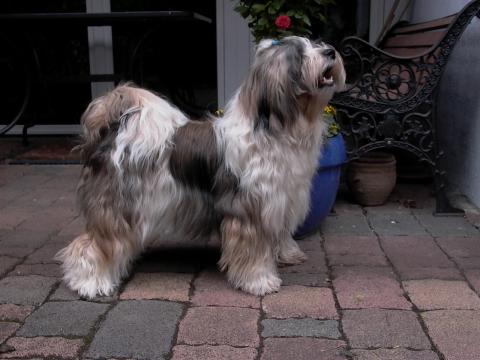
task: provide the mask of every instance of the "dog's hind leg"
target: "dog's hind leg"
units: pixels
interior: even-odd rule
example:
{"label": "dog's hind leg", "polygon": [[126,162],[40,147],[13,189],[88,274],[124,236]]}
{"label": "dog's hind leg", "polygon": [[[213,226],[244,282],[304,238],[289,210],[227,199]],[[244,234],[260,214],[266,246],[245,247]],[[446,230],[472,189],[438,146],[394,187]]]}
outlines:
{"label": "dog's hind leg", "polygon": [[80,235],[71,243],[57,254],[56,258],[63,263],[64,279],[68,286],[73,290],[78,291],[79,295],[89,298],[93,298],[97,295],[111,295],[119,284],[121,279],[127,276],[131,262],[138,252],[138,246],[132,241],[125,236],[121,237],[107,238],[101,238],[99,234],[94,234],[91,232]]}
{"label": "dog's hind leg", "polygon": [[252,224],[233,217],[226,217],[222,222],[221,228],[222,236],[222,255],[219,263],[221,270],[227,270],[227,275],[228,279],[235,287],[256,295],[262,295],[279,290],[282,280],[278,277],[271,239],[266,236]]}

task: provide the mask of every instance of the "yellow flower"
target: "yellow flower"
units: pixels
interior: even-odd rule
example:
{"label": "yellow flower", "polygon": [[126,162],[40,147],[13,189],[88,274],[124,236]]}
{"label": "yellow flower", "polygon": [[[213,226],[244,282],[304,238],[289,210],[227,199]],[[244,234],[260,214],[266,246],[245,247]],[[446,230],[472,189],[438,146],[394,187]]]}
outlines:
{"label": "yellow flower", "polygon": [[323,111],[324,111],[325,114],[334,115],[336,115],[336,111],[334,107],[330,105],[329,105],[325,107]]}
{"label": "yellow flower", "polygon": [[220,109],[216,110],[214,114],[218,117],[222,117],[224,115],[224,111],[223,109]]}

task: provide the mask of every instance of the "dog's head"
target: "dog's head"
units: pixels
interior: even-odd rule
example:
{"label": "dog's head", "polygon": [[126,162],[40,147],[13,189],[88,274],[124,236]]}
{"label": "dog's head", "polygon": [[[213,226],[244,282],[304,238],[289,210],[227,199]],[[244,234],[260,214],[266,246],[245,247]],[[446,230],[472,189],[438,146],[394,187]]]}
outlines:
{"label": "dog's head", "polygon": [[334,48],[324,43],[316,43],[302,37],[292,36],[278,41],[269,39],[262,40],[257,47],[254,62],[246,80],[239,93],[239,99],[247,115],[253,118],[255,129],[260,127],[268,129],[275,127],[283,128],[294,126],[301,113],[307,117],[318,119],[314,114],[322,111],[335,92],[343,89],[345,82],[345,72],[342,59]]}

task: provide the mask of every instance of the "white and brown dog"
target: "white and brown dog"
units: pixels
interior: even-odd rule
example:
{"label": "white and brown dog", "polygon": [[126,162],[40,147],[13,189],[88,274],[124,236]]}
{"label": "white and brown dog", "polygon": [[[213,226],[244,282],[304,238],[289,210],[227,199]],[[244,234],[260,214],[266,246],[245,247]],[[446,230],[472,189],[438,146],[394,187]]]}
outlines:
{"label": "white and brown dog", "polygon": [[204,234],[220,234],[222,246],[219,264],[233,286],[253,294],[261,295],[278,290],[281,283],[275,263],[296,264],[307,259],[291,236],[309,210],[309,192],[326,129],[322,111],[333,94],[344,87],[345,74],[341,58],[333,48],[323,43],[317,44],[305,38],[291,36],[278,41],[264,39],[257,47],[255,59],[247,78],[226,108],[224,118],[190,121],[183,113],[163,99],[148,91],[127,85],[122,85],[91,103],[83,116],[84,142],[80,147],[85,163],[78,191],[79,204],[86,221],[86,231],[57,255],[63,263],[64,278],[69,287],[87,297],[111,294],[128,272],[133,259],[150,243],[168,233],[176,232],[191,238]]}

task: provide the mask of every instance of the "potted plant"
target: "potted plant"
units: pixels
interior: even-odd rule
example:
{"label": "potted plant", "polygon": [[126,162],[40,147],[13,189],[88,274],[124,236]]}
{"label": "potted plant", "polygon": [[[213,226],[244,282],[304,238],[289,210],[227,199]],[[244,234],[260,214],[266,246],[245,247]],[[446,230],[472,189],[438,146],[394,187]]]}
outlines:
{"label": "potted plant", "polygon": [[335,0],[257,0],[254,1],[245,0],[237,2],[235,9],[240,15],[246,19],[249,27],[257,43],[263,38],[271,38],[276,39],[290,35],[307,36],[312,36],[312,22],[327,23],[326,13],[329,6],[335,3]]}
{"label": "potted plant", "polygon": [[[237,2],[235,9],[240,15],[246,19],[255,41],[259,42],[262,38],[270,38],[277,39],[291,35],[298,35],[308,37],[312,35],[312,21],[323,24],[327,23],[327,15],[328,7],[334,4],[336,0],[260,0],[252,1],[245,0]],[[325,120],[329,122],[327,138],[322,149],[317,171],[312,181],[310,201],[310,210],[303,224],[299,226],[294,235],[296,239],[303,238],[317,231],[322,221],[330,212],[336,197],[340,180],[341,165],[346,161],[346,155],[344,142],[335,119],[335,109],[328,105],[324,110]]]}

